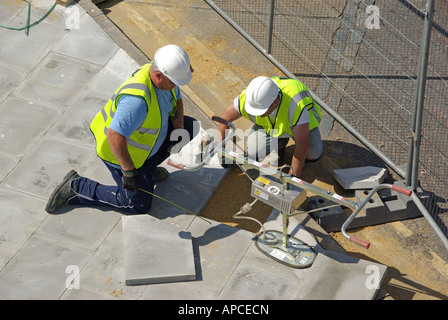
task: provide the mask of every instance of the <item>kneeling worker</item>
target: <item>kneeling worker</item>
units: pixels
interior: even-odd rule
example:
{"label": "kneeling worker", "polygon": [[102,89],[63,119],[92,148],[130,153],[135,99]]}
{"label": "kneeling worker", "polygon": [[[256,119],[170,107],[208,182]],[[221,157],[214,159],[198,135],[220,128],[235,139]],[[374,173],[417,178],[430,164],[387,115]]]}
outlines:
{"label": "kneeling worker", "polygon": [[174,142],[170,140],[171,133],[176,129],[187,130],[190,140],[194,136],[193,129],[195,119],[188,117],[184,117],[183,102],[178,86],[185,85],[191,80],[190,58],[183,49],[175,45],[167,45],[157,50],[152,63],[144,65],[119,87],[106,105],[93,119],[90,128],[95,137],[97,153],[111,173],[116,185],[103,185],[88,178],[79,176],[76,171],[71,170],[53,192],[47,203],[46,209],[47,213],[53,213],[62,205],[82,205],[87,206],[106,205],[122,209],[130,213],[147,213],[152,203],[152,195],[141,190],[153,192],[155,182],[160,181],[168,175],[167,170],[159,166],[169,155]]}
{"label": "kneeling worker", "polygon": [[[305,161],[318,161],[322,154],[322,143],[318,126],[321,119],[321,109],[314,101],[305,85],[297,80],[277,77],[271,78],[261,76],[252,80],[248,86],[222,114],[221,118],[231,122],[244,117],[254,123],[247,140],[247,150],[249,158],[256,161],[260,161],[278,146],[277,154],[282,155],[290,138],[294,139],[295,147],[291,164],[291,174],[297,177],[301,174]],[[220,124],[218,129],[223,140],[225,136],[226,125]]]}

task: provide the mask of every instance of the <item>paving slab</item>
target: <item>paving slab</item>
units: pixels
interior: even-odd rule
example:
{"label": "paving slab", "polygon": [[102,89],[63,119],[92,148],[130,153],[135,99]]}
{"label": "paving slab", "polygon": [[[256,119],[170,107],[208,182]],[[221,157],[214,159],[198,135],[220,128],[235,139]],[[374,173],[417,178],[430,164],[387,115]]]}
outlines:
{"label": "paving slab", "polygon": [[79,146],[52,139],[43,139],[30,152],[18,165],[4,181],[5,185],[17,190],[29,193],[42,198],[48,199],[51,193],[70,169],[75,168],[80,172],[83,172],[91,161],[95,158],[95,151],[89,148]]}
{"label": "paving slab", "polygon": [[85,264],[92,253],[85,249],[66,242],[58,241],[51,237],[44,235],[33,234],[30,238],[2,270],[0,274],[0,281],[1,285],[0,294],[0,299],[20,299],[33,300],[58,299],[66,289],[66,281],[70,273],[66,272],[69,266],[74,266],[79,269]]}
{"label": "paving slab", "polygon": [[66,141],[73,144],[80,144],[92,147],[95,145],[95,140],[90,130],[90,125],[92,120],[100,108],[108,103],[109,97],[103,97],[92,91],[86,89],[79,94],[74,99],[71,107],[55,122],[53,126],[48,133],[48,135],[56,139]]}
{"label": "paving slab", "polygon": [[334,177],[337,181],[344,189],[348,190],[367,189],[371,189],[375,187],[383,181],[387,173],[386,169],[372,166],[366,166],[362,167],[350,168],[333,170]]}
{"label": "paving slab", "polygon": [[53,52],[79,59],[88,62],[103,66],[112,58],[119,48],[118,46],[102,28],[88,15],[84,15],[79,21],[79,25],[64,36],[53,49]]}
{"label": "paving slab", "polygon": [[31,149],[44,135],[56,120],[60,117],[61,113],[56,110],[40,105],[31,101],[9,96],[4,102],[0,104],[0,112],[2,116],[0,119],[0,135],[2,151],[10,154],[18,158],[20,158],[27,154]]}
{"label": "paving slab", "polygon": [[28,78],[15,90],[14,94],[19,97],[61,110],[68,108],[72,99],[78,94],[100,69],[97,65],[54,53],[49,53],[30,74]]}
{"label": "paving slab", "polygon": [[124,259],[125,279],[126,285],[135,285],[195,280],[196,276],[191,235],[190,233],[168,223],[159,220],[148,215],[137,215],[135,216],[123,216],[122,219],[124,250]]}
{"label": "paving slab", "polygon": [[10,68],[6,65],[2,65],[0,61],[0,103],[20,84],[24,79],[26,75],[23,71],[16,69]]}
{"label": "paving slab", "polygon": [[[119,217],[117,224],[112,230],[100,246],[94,253],[82,269],[80,273],[80,289],[84,289],[88,296],[91,296],[91,292],[99,293],[98,298],[105,299],[135,300],[140,298],[147,286],[127,286],[125,283],[124,258],[124,248],[121,217]],[[78,293],[76,296],[71,294],[71,290],[67,290],[62,297],[67,299],[79,297]]]}
{"label": "paving slab", "polygon": [[47,216],[44,212],[45,201],[2,186],[0,186],[0,201],[1,205],[0,210],[0,271],[16,253],[39,226]]}

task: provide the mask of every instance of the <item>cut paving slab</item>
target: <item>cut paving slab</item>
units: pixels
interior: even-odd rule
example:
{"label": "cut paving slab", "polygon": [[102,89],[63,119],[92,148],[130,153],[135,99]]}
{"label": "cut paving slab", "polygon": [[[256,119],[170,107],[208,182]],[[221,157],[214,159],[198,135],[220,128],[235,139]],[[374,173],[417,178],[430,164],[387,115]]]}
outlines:
{"label": "cut paving slab", "polygon": [[358,189],[371,189],[375,187],[383,181],[386,175],[386,169],[372,166],[365,166],[363,167],[341,169],[333,170],[335,178],[342,187],[347,190]]}
{"label": "cut paving slab", "polygon": [[136,285],[167,282],[195,280],[196,276],[193,253],[191,234],[168,223],[162,221],[149,215],[139,215],[135,216],[123,216],[122,219],[124,250],[124,257],[125,279],[127,285]]}

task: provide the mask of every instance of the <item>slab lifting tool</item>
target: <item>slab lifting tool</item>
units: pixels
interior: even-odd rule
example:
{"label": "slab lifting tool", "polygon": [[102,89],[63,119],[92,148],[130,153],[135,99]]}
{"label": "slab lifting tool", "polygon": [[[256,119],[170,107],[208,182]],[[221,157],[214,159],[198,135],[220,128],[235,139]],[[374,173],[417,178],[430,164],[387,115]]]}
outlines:
{"label": "slab lifting tool", "polygon": [[[229,126],[232,130],[219,145],[211,149],[199,164],[191,166],[175,163],[169,159],[168,164],[184,171],[195,171],[201,169],[216,153],[232,160],[252,180],[251,195],[256,199],[251,204],[247,203],[241,207],[240,211],[233,218],[250,219],[260,224],[262,230],[255,238],[255,245],[263,253],[276,261],[294,268],[305,268],[311,266],[317,254],[312,247],[300,240],[288,234],[289,219],[296,215],[324,209],[320,208],[304,212],[296,210],[306,198],[308,192],[330,200],[336,204],[328,206],[327,208],[341,205],[354,211],[342,225],[341,232],[345,238],[354,243],[368,249],[371,244],[346,233],[346,229],[356,216],[379,189],[388,188],[404,194],[410,196],[413,191],[390,184],[381,184],[372,189],[361,203],[356,202],[332,192],[313,185],[296,177],[286,174],[282,171],[284,167],[279,170],[275,168],[247,158],[243,152],[226,151],[225,144],[235,135],[235,128],[232,123],[214,115],[211,120]],[[282,232],[274,230],[265,230],[263,224],[253,217],[243,217],[238,215],[248,213],[258,199],[282,213]],[[258,170],[261,174],[255,181],[249,176],[243,166]]]}

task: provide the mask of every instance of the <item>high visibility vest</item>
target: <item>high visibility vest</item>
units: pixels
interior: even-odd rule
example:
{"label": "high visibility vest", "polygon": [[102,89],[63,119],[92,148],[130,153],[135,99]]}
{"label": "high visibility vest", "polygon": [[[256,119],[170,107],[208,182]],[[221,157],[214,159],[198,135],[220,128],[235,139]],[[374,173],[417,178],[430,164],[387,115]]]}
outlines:
{"label": "high visibility vest", "polygon": [[268,134],[276,138],[280,137],[285,134],[291,137],[293,136],[292,128],[298,121],[303,111],[306,110],[309,112],[309,127],[310,131],[317,127],[321,120],[321,112],[320,107],[316,104],[307,88],[299,80],[275,77],[272,80],[277,83],[282,93],[281,100],[274,123],[272,123],[269,116],[263,117],[257,116],[253,116],[247,113],[245,109],[246,93],[246,89],[239,95],[239,109],[242,116],[264,128]]}
{"label": "high visibility vest", "polygon": [[[110,148],[106,134],[116,111],[118,101],[122,95],[131,95],[141,97],[145,100],[148,110],[146,118],[142,125],[135,131],[131,135],[127,140],[127,144],[128,150],[136,168],[140,168],[149,156],[155,144],[160,132],[162,119],[159,105],[154,87],[149,75],[149,70],[150,64],[146,64],[129,77],[115,92],[104,108],[95,116],[91,124],[90,128],[95,137],[96,143],[96,151],[99,157],[108,162],[116,165],[120,165],[114,156]],[[177,100],[173,88],[173,107],[170,113],[170,117],[175,114],[177,107]]]}

